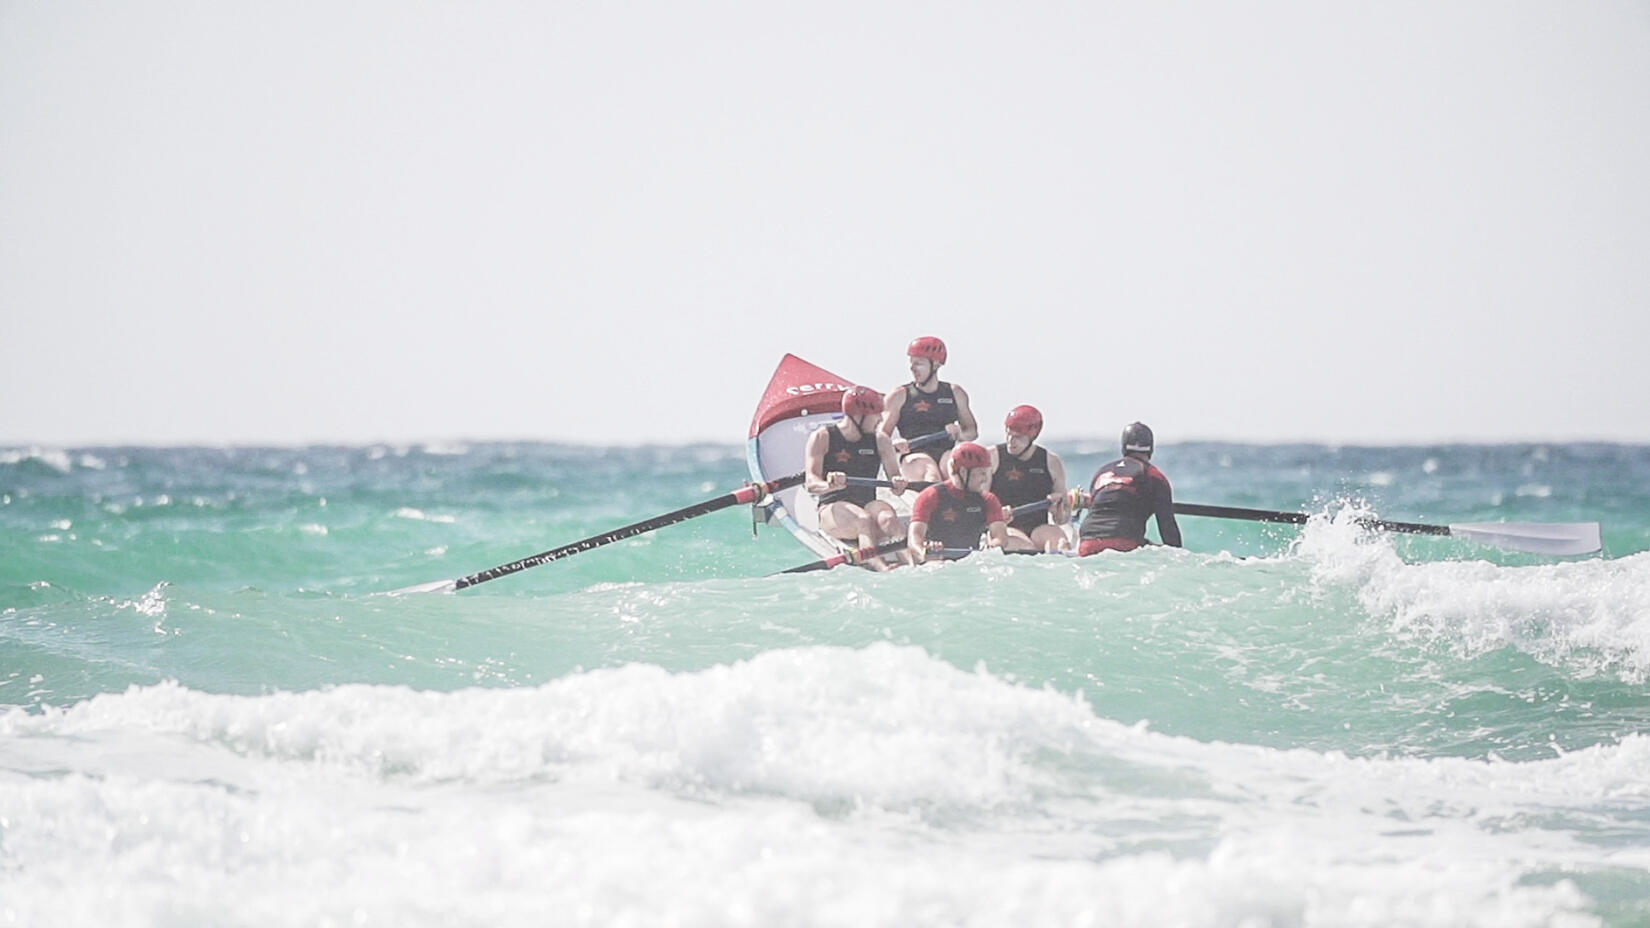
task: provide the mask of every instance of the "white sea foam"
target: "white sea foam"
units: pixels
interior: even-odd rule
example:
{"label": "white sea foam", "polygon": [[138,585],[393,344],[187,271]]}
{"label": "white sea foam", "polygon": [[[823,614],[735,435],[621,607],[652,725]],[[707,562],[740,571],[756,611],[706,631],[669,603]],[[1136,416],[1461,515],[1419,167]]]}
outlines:
{"label": "white sea foam", "polygon": [[467,455],[471,450],[468,444],[456,442],[430,442],[422,445],[420,449],[424,454],[434,456],[460,456]]}
{"label": "white sea foam", "polygon": [[73,463],[69,453],[61,449],[34,447],[24,449],[13,448],[0,450],[0,465],[14,465],[31,460],[38,462],[61,474],[69,474],[73,468]]}
{"label": "white sea foam", "polygon": [[1650,551],[1615,559],[1600,558],[1509,567],[1478,560],[1407,563],[1400,557],[1391,538],[1361,528],[1353,519],[1370,514],[1349,505],[1332,518],[1313,519],[1291,552],[1310,561],[1316,584],[1354,588],[1365,611],[1387,622],[1393,633],[1443,642],[1469,656],[1511,646],[1549,663],[1562,664],[1583,674],[1610,670],[1638,682],[1650,677]]}
{"label": "white sea foam", "polygon": [[364,920],[394,924],[963,925],[1595,925],[1579,877],[1650,866],[1650,738],[1534,762],[1362,758],[1199,742],[1118,724],[1074,696],[1011,685],[983,671],[963,672],[914,648],[879,645],[861,649],[798,648],[689,674],[640,665],[572,675],[537,688],[431,693],[371,685],[256,697],[211,696],[168,684],[97,697],[65,709],[0,714],[0,901],[23,923],[120,925],[164,922],[302,924]]}
{"label": "white sea foam", "polygon": [[411,507],[401,507],[393,513],[393,517],[418,521],[427,521],[442,524],[454,524],[457,520],[455,516],[442,514],[438,515],[430,515],[421,510]]}

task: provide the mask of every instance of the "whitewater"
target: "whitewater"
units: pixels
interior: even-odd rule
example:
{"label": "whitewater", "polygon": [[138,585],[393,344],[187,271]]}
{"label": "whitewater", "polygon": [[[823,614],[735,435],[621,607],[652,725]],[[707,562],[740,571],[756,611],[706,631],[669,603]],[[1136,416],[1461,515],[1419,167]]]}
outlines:
{"label": "whitewater", "polygon": [[[735,507],[449,595],[389,595],[389,590],[464,575],[730,491],[747,478],[741,446],[614,447],[458,443],[304,448],[0,448],[0,925],[1571,926],[1650,925],[1650,447],[1613,445],[1457,445],[1386,448],[1177,444],[1157,451],[1181,501],[1312,512],[1306,527],[1183,518],[1186,547],[1073,559],[995,555],[880,574],[851,570],[772,576],[814,557],[776,526],[753,527],[749,507]],[[1602,521],[1606,551],[1586,558],[1517,554],[1446,538],[1371,534],[1352,520],[1367,515],[1424,522]],[[1051,441],[1077,481],[1110,456],[1111,442]]]}

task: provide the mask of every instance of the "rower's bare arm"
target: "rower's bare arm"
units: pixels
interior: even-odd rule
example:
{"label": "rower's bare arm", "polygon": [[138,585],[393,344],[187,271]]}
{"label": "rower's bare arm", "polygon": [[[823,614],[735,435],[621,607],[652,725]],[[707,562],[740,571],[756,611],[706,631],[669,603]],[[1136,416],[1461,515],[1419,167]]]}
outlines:
{"label": "rower's bare arm", "polygon": [[914,521],[908,525],[907,549],[914,562],[920,564],[926,562],[927,550],[927,523]]}
{"label": "rower's bare arm", "polygon": [[953,384],[953,393],[957,405],[958,429],[954,437],[960,441],[972,441],[979,437],[978,425],[972,411],[967,393],[962,387]]}
{"label": "rower's bare arm", "polygon": [[809,437],[806,447],[805,489],[816,496],[831,489],[824,468],[824,457],[829,441],[825,427],[817,430]]}
{"label": "rower's bare arm", "polygon": [[998,521],[989,524],[987,532],[988,538],[988,547],[1004,548],[1008,540],[1007,521]]}
{"label": "rower's bare arm", "polygon": [[903,385],[889,392],[885,398],[885,409],[882,421],[879,426],[879,431],[883,434],[892,436],[897,429],[900,413],[905,397],[905,389]]}
{"label": "rower's bare arm", "polygon": [[902,472],[893,440],[888,436],[878,431],[877,436],[877,441],[880,458],[884,473],[892,485],[892,489],[896,494],[905,492],[907,481]]}
{"label": "rower's bare arm", "polygon": [[1182,536],[1173,509],[1172,492],[1166,480],[1160,488],[1155,516],[1160,537],[1166,546],[1183,547]]}
{"label": "rower's bare arm", "polygon": [[1051,504],[1050,511],[1051,521],[1057,524],[1064,524],[1071,519],[1071,505],[1066,483],[1067,477],[1063,460],[1051,449],[1047,454],[1047,461],[1053,488],[1050,496]]}

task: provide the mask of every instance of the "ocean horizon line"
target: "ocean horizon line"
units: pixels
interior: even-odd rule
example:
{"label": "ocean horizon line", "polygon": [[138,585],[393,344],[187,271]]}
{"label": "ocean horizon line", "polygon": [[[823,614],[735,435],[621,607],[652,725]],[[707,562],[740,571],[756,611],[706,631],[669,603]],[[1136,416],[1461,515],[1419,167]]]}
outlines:
{"label": "ocean horizon line", "polygon": [[[285,439],[94,440],[62,442],[0,438],[0,455],[51,452],[87,452],[126,449],[276,450],[331,449],[415,449],[434,454],[457,454],[477,446],[536,446],[593,449],[712,448],[745,449],[746,441],[717,438],[666,438],[603,441],[598,439],[538,437],[433,437],[347,440],[331,438]],[[1158,441],[1159,449],[1201,446],[1390,449],[1540,446],[1650,448],[1650,440],[1591,437],[1457,437],[1397,439],[1361,438],[1352,439],[1291,437],[1246,439],[1227,437],[1196,436]],[[1058,434],[1038,438],[1043,446],[1117,444],[1116,435]]]}

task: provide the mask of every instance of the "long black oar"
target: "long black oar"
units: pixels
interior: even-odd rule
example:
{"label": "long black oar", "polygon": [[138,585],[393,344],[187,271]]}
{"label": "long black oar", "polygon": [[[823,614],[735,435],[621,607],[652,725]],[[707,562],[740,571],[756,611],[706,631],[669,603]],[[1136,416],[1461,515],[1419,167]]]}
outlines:
{"label": "long black oar", "polygon": [[458,579],[437,581],[393,591],[397,593],[432,592],[452,592],[566,557],[736,505],[756,502],[766,495],[800,484],[804,475],[796,474],[763,483],[746,485],[732,492],[678,509],[668,513],[612,530]]}
{"label": "long black oar", "polygon": [[[1357,524],[1380,531],[1457,537],[1478,543],[1514,551],[1558,555],[1573,555],[1594,553],[1602,549],[1600,523],[1537,523],[1503,522],[1438,525],[1358,517]],[[1277,523],[1304,524],[1310,517],[1305,513],[1266,510],[1176,502],[1173,507],[1176,514]]]}

